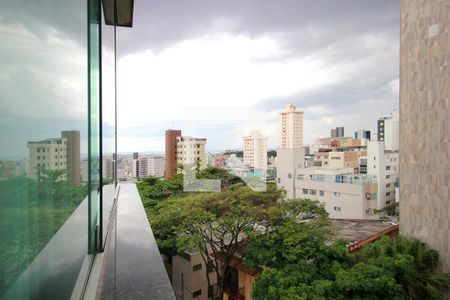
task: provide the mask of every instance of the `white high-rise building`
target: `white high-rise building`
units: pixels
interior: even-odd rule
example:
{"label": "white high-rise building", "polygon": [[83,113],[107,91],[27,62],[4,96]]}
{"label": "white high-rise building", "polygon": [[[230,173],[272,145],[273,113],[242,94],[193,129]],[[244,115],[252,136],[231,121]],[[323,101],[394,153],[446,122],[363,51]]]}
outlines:
{"label": "white high-rise building", "polygon": [[41,141],[31,141],[27,143],[29,150],[29,158],[28,177],[35,179],[37,178],[38,170],[42,169],[44,170],[61,171],[65,171],[59,178],[63,180],[67,179],[67,173],[66,175],[67,165],[67,138],[51,138]]}
{"label": "white high-rise building", "polygon": [[265,137],[257,130],[252,130],[250,135],[243,138],[244,142],[244,150],[243,152],[244,164],[250,167],[255,169],[266,170],[267,168],[267,137]]}
{"label": "white high-rise building", "polygon": [[102,165],[103,173],[103,177],[106,178],[110,179],[114,179],[114,175],[115,161],[113,158],[114,157],[104,157],[102,160],[103,167]]}
{"label": "white high-rise building", "polygon": [[[182,136],[178,136],[180,137],[176,137],[177,145],[176,143],[177,151],[176,156],[177,164],[189,165],[193,165],[200,170],[207,168],[207,158],[205,148],[207,142],[206,138],[197,138]],[[178,169],[177,173],[181,173],[182,170]]]}
{"label": "white high-rise building", "polygon": [[283,112],[280,113],[280,141],[279,148],[284,149],[301,148],[303,145],[303,111],[298,110],[294,105],[288,104]]}
{"label": "white high-rise building", "polygon": [[397,110],[393,110],[390,115],[378,119],[377,125],[377,130],[378,136],[377,134],[378,141],[383,141],[385,150],[390,151],[399,151],[399,114]]}
{"label": "white high-rise building", "polygon": [[277,152],[277,186],[287,191],[287,199],[293,199],[297,198],[295,186],[295,174],[297,168],[303,168],[304,166],[305,149],[303,147],[303,112],[299,110],[293,105],[289,103],[284,111],[280,113],[280,143]]}
{"label": "white high-rise building", "polygon": [[395,202],[395,183],[399,175],[399,151],[387,151],[384,147],[383,141],[369,141],[367,149],[367,175],[373,175],[377,180],[378,185],[377,198],[377,209],[381,209],[388,204]]}
{"label": "white high-rise building", "polygon": [[153,176],[158,177],[163,177],[165,173],[165,157],[161,155],[140,155],[139,158],[139,177]]}

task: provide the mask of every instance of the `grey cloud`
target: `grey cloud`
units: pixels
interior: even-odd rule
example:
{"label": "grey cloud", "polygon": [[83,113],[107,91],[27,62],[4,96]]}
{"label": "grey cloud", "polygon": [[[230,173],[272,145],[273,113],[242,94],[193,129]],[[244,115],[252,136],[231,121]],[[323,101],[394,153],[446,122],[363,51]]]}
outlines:
{"label": "grey cloud", "polygon": [[264,0],[252,0],[246,1],[232,0],[228,1],[210,0],[184,1],[162,0],[135,0],[134,28],[126,29],[120,31],[120,45],[121,53],[127,53],[149,48],[158,51],[182,40],[217,31],[222,31],[257,37],[267,35],[279,38],[289,52],[308,51],[325,46],[346,36],[360,35],[372,31],[394,31],[399,21],[399,1],[383,0],[352,0],[331,1],[319,0],[311,1],[289,0],[280,1]]}

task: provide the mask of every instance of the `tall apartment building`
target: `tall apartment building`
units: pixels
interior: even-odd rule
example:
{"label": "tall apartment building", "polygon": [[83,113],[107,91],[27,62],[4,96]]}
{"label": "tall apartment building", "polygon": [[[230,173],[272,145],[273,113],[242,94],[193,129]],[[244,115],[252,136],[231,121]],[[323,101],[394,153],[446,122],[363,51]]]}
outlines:
{"label": "tall apartment building", "polygon": [[337,133],[336,128],[334,128],[330,130],[330,137],[332,138],[336,138],[337,137]]}
{"label": "tall apartment building", "polygon": [[112,179],[114,179],[114,170],[116,162],[116,160],[112,157],[104,157],[102,160],[102,164],[103,178]]}
{"label": "tall apartment building", "polygon": [[342,137],[344,137],[345,133],[344,131],[344,127],[336,127],[336,136],[337,138]]}
{"label": "tall apartment building", "polygon": [[60,176],[60,179],[65,180],[77,185],[80,184],[81,177],[80,172],[81,168],[80,161],[80,131],[61,131],[61,138],[51,138],[41,141],[31,141],[26,144],[29,149],[28,177],[36,179],[38,167],[48,170],[55,170],[64,171],[64,174]]}
{"label": "tall apartment building", "polygon": [[181,130],[173,130],[169,129],[171,130],[166,130],[165,135],[165,178],[169,178],[176,174],[177,172],[177,138],[182,136],[181,135]]}
{"label": "tall apartment building", "polygon": [[41,141],[30,141],[26,144],[29,149],[29,158],[28,177],[36,180],[40,169],[50,170],[55,171],[65,171],[60,177],[61,180],[67,180],[66,168],[67,169],[67,138],[51,138]]}
{"label": "tall apartment building", "polygon": [[280,143],[277,152],[277,186],[287,191],[287,199],[296,199],[295,180],[295,173],[297,168],[303,168],[304,166],[305,149],[303,147],[303,112],[299,110],[293,105],[289,103],[284,111],[280,113]]}
{"label": "tall apartment building", "polygon": [[386,205],[395,202],[395,183],[399,176],[399,155],[398,151],[386,151],[384,148],[384,143],[380,141],[368,141],[367,153],[366,170],[368,175],[374,176],[377,178],[378,190],[377,189],[378,201],[377,208],[380,209]]}
{"label": "tall apartment building", "polygon": [[[207,157],[205,149],[206,143],[207,142],[206,138],[197,138],[181,136],[177,136],[176,139],[176,163],[186,165],[193,165],[197,169],[201,170],[207,168]],[[181,173],[180,168],[177,172]]]}
{"label": "tall apartment building", "polygon": [[378,119],[377,124],[377,135],[378,141],[383,141],[386,150],[391,151],[399,151],[399,114],[397,110],[393,110],[389,116],[385,116]]}
{"label": "tall apartment building", "polygon": [[450,272],[450,186],[449,182],[450,116],[449,88],[450,74],[449,54],[450,50],[450,25],[449,2],[436,0],[418,1],[401,0],[400,69],[400,182],[400,234],[418,238],[425,242],[440,253],[443,272]]}
{"label": "tall apartment building", "polygon": [[284,149],[301,148],[303,145],[303,116],[304,112],[299,110],[292,104],[288,104],[283,112],[280,113],[280,141],[279,148]]}
{"label": "tall apartment building", "polygon": [[140,154],[133,157],[133,170],[132,177],[142,177],[151,176],[160,177],[164,177],[165,167],[165,160],[164,156],[160,155],[152,155]]}
{"label": "tall apartment building", "polygon": [[72,183],[78,185],[80,184],[81,176],[80,171],[81,167],[80,162],[81,157],[80,156],[80,131],[74,130],[69,131],[61,131],[61,137],[67,139],[67,180]]}
{"label": "tall apartment building", "polygon": [[255,131],[251,131],[250,135],[243,138],[244,142],[243,158],[244,164],[250,167],[255,169],[266,170],[267,168],[267,137],[265,137],[257,130],[253,130]]}

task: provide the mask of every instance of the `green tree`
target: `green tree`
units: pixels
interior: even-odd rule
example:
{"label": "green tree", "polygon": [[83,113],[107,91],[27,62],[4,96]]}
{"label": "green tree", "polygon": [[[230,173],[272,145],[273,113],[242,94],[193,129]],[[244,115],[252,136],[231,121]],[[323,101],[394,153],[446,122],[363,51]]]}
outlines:
{"label": "green tree", "polygon": [[256,281],[253,288],[253,299],[377,299],[445,299],[445,289],[449,287],[450,283],[448,276],[437,271],[438,257],[437,253],[419,240],[411,240],[401,236],[393,239],[386,236],[376,242],[365,247],[360,254],[349,254],[344,241],[338,241],[322,248],[316,247],[317,251],[315,255],[306,259],[300,256],[297,262],[289,261],[283,265],[277,265],[265,271]]}

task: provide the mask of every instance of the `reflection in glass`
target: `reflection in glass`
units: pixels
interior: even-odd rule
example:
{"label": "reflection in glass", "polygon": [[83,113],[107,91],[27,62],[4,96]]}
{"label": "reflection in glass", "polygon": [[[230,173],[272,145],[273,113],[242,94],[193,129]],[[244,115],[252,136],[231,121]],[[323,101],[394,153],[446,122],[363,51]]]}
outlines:
{"label": "reflection in glass", "polygon": [[87,7],[85,1],[62,1],[39,1],[39,5],[21,1],[2,1],[0,8],[0,83],[2,90],[0,98],[0,200],[0,299],[68,299],[79,284],[83,285],[87,272],[81,271],[87,263],[88,243],[87,233],[88,225],[88,188],[86,167],[88,126],[87,121],[87,56],[86,41]]}
{"label": "reflection in glass", "polygon": [[90,0],[88,8],[89,23],[88,34],[88,49],[89,53],[88,60],[88,69],[89,117],[89,135],[88,139],[89,155],[88,161],[89,201],[89,253],[93,253],[100,247],[97,243],[99,234],[100,190],[100,126],[101,126],[99,118],[100,114],[100,101],[101,93],[100,80],[101,76],[100,63],[100,53],[101,49],[100,40],[100,0]]}

